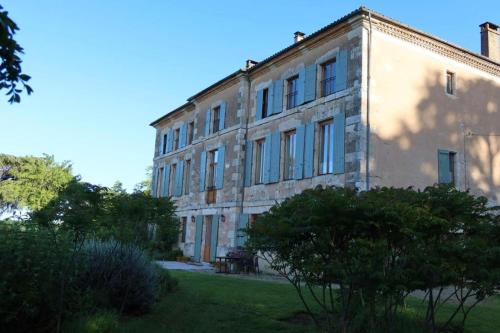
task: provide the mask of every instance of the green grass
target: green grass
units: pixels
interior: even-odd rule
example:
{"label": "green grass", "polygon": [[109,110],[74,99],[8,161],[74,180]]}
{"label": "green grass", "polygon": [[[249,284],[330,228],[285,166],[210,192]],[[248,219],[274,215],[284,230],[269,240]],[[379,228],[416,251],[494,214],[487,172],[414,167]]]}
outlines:
{"label": "green grass", "polygon": [[[173,332],[179,333],[187,332],[317,332],[312,325],[293,324],[283,320],[298,312],[303,311],[303,306],[293,288],[287,284],[240,279],[232,277],[188,272],[172,271],[171,275],[179,279],[178,290],[162,299],[151,313],[140,317],[125,318],[120,324],[118,332],[142,333]],[[500,297],[495,297],[472,311],[466,329],[466,333],[491,333],[500,332]],[[419,316],[424,307],[420,300],[410,299],[408,313],[410,317]]]}

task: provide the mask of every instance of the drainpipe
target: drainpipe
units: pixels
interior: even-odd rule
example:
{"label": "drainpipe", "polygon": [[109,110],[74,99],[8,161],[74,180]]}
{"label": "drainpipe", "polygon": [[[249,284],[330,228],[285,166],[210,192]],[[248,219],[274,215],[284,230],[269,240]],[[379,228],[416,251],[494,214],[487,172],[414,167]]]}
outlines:
{"label": "drainpipe", "polygon": [[365,181],[366,185],[366,190],[370,190],[370,128],[370,93],[371,71],[372,45],[372,27],[371,12],[368,12],[369,24],[368,54],[367,67],[367,100],[366,123],[366,157],[365,159],[366,177]]}

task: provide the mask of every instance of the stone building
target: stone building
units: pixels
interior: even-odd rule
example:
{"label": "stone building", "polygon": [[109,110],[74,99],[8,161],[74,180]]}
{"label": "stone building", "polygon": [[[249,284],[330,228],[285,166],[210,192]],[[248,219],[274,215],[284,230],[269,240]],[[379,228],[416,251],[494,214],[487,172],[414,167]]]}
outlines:
{"label": "stone building", "polygon": [[154,157],[153,196],[173,196],[183,227],[179,245],[186,255],[206,262],[245,242],[245,237],[239,230],[280,200],[318,185],[350,186],[363,190],[374,186],[423,187],[439,182],[452,182],[458,188],[487,196],[494,203],[500,202],[500,57],[498,27],[491,23],[481,25],[481,54],[474,53],[362,7],[308,36],[297,31],[292,45],[259,62],[248,60],[245,66],[189,98],[186,103],[151,123],[157,132]]}

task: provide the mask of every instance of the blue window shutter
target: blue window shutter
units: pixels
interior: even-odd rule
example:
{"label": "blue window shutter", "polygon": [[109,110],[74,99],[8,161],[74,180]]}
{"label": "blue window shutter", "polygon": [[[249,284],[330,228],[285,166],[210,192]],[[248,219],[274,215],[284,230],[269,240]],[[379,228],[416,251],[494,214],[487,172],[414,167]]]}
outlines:
{"label": "blue window shutter", "polygon": [[271,148],[270,163],[270,171],[269,182],[274,183],[279,181],[280,169],[280,150],[281,152],[280,131],[275,131],[277,132],[272,133],[270,138],[272,139],[270,144]]}
{"label": "blue window shutter", "polygon": [[317,72],[317,68],[316,64],[312,64],[305,67],[305,81],[304,98],[304,102],[306,103],[315,100],[316,96],[316,84]]}
{"label": "blue window shutter", "polygon": [[311,178],[313,175],[314,151],[314,131],[315,123],[308,123],[305,127],[304,153],[304,178]]}
{"label": "blue window shutter", "polygon": [[163,181],[161,197],[165,197],[169,196],[169,192],[170,180],[170,165],[165,165],[164,167],[163,174],[163,178],[162,183]]}
{"label": "blue window shutter", "polygon": [[210,255],[210,260],[214,262],[217,255],[218,236],[219,226],[219,215],[213,215],[212,219],[211,230],[211,234]]}
{"label": "blue window shutter", "polygon": [[305,127],[306,126],[302,125],[296,128],[296,152],[295,156],[294,177],[296,179],[302,179],[303,177],[304,161],[304,155],[305,133]]}
{"label": "blue window shutter", "polygon": [[451,177],[449,161],[450,161],[449,156],[449,151],[447,150],[438,150],[438,182],[441,184],[451,183],[452,180]]}
{"label": "blue window shutter", "polygon": [[283,80],[277,80],[279,81],[274,81],[273,88],[273,110],[272,114],[274,114],[281,113],[283,109]]}
{"label": "blue window shutter", "polygon": [[334,87],[334,91],[336,92],[344,90],[347,88],[347,79],[348,67],[347,63],[348,63],[347,51],[343,50],[338,53],[336,60],[336,68],[337,74],[335,80]]}
{"label": "blue window shutter", "polygon": [[268,91],[267,110],[267,116],[269,116],[273,114],[274,112],[273,107],[274,109],[274,82],[273,82],[267,87]]}
{"label": "blue window shutter", "polygon": [[304,103],[305,97],[305,69],[304,67],[300,69],[297,81],[297,105],[301,105]]}
{"label": "blue window shutter", "polygon": [[161,143],[159,153],[161,155],[166,153],[166,145],[165,138],[165,134],[162,130],[162,132],[160,132],[160,139]]}
{"label": "blue window shutter", "polygon": [[187,136],[186,138],[187,132],[187,124],[185,123],[180,127],[179,138],[179,148],[181,148],[185,147],[186,143]]}
{"label": "blue window shutter", "polygon": [[194,260],[198,263],[201,259],[201,245],[202,241],[203,221],[203,215],[199,215],[195,217],[196,228],[195,231],[195,241],[194,256]]}
{"label": "blue window shutter", "polygon": [[200,160],[200,165],[199,180],[200,178],[199,188],[200,192],[201,192],[205,191],[205,181],[206,167],[207,153],[206,151],[202,151],[201,153]]}
{"label": "blue window shutter", "polygon": [[192,184],[193,166],[193,162],[191,159],[191,163],[189,165],[188,177],[187,178],[188,184],[187,184],[189,191],[190,194],[192,190]]}
{"label": "blue window shutter", "polygon": [[252,177],[253,147],[253,141],[247,141],[245,147],[245,160],[244,181],[244,186],[246,187],[251,186]]}
{"label": "blue window shutter", "polygon": [[157,181],[158,177],[157,172],[158,174],[158,168],[156,167],[154,167],[152,173],[151,193],[152,198],[157,196]]}
{"label": "blue window shutter", "polygon": [[227,102],[223,101],[220,106],[219,123],[219,130],[221,130],[225,128],[225,119],[226,107],[226,103]]}
{"label": "blue window shutter", "polygon": [[167,134],[167,153],[171,152],[173,149],[173,132],[171,128],[169,128]]}
{"label": "blue window shutter", "polygon": [[204,136],[207,137],[210,133],[210,127],[211,113],[211,109],[208,109],[205,114],[205,121]]}
{"label": "blue window shutter", "polygon": [[221,145],[218,149],[218,157],[216,175],[215,184],[215,188],[218,189],[222,189],[223,187],[225,163],[224,164],[225,152],[225,147]]}
{"label": "blue window shutter", "polygon": [[183,182],[184,165],[184,161],[180,161],[177,163],[176,174],[176,196],[182,196]]}
{"label": "blue window shutter", "polygon": [[258,120],[262,119],[263,105],[263,90],[261,89],[262,90],[258,90],[256,94],[256,120]]}
{"label": "blue window shutter", "polygon": [[270,181],[271,160],[271,155],[272,151],[271,150],[272,146],[271,145],[271,134],[268,134],[265,139],[264,146],[264,163],[263,168],[264,166],[263,175],[263,183],[267,185]]}
{"label": "blue window shutter", "polygon": [[345,153],[345,138],[345,112],[341,112],[334,116],[333,121],[333,145],[334,149],[333,156],[333,173],[335,174],[344,173]]}
{"label": "blue window shutter", "polygon": [[248,214],[243,213],[241,214],[240,214],[237,228],[236,233],[236,238],[235,243],[236,247],[241,247],[245,246],[247,239],[247,237],[246,230],[248,226],[249,218]]}

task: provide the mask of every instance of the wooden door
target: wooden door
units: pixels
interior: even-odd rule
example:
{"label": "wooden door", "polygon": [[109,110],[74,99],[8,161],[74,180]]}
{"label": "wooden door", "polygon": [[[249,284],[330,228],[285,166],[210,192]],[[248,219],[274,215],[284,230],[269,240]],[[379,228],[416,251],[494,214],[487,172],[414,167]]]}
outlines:
{"label": "wooden door", "polygon": [[209,262],[210,260],[211,241],[212,225],[212,216],[206,216],[205,231],[204,243],[203,260],[205,262]]}

